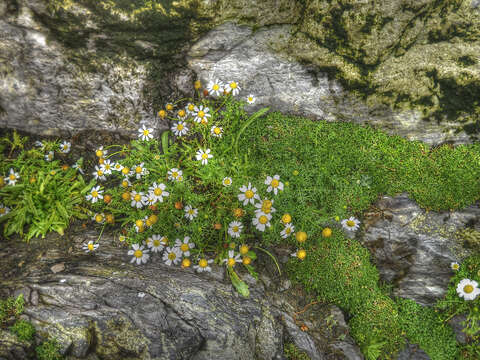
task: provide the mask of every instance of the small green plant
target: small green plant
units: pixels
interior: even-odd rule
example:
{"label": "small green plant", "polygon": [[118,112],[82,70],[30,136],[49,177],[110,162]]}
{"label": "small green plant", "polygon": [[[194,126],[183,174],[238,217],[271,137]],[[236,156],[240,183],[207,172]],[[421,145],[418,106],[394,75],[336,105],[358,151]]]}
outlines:
{"label": "small green plant", "polygon": [[63,356],[59,352],[61,348],[57,341],[54,339],[44,341],[41,345],[37,346],[35,350],[37,355],[38,360],[62,360]]}
{"label": "small green plant", "polygon": [[303,351],[298,348],[294,343],[288,342],[284,344],[284,354],[287,360],[310,360],[311,358]]}
{"label": "small green plant", "polygon": [[23,294],[21,294],[16,298],[10,297],[5,300],[0,300],[0,327],[4,327],[8,326],[8,324],[12,323],[23,313],[24,309],[24,301]]}
{"label": "small green plant", "polygon": [[[62,165],[60,160],[54,160],[54,149],[61,149],[62,144],[55,142],[44,142],[40,149],[36,148],[28,150],[22,149],[16,158],[0,160],[0,171],[2,181],[0,185],[0,223],[4,223],[3,234],[7,237],[13,234],[18,234],[28,241],[33,237],[44,236],[51,231],[55,231],[62,235],[67,226],[73,218],[86,218],[88,210],[82,206],[85,195],[92,185],[86,184],[77,169],[71,168],[67,164]],[[65,158],[65,154],[60,151],[60,156]]]}
{"label": "small green plant", "polygon": [[35,334],[35,329],[33,325],[29,322],[24,320],[19,320],[14,323],[14,325],[9,328],[12,332],[16,334],[19,339],[23,341],[28,341],[32,340]]}

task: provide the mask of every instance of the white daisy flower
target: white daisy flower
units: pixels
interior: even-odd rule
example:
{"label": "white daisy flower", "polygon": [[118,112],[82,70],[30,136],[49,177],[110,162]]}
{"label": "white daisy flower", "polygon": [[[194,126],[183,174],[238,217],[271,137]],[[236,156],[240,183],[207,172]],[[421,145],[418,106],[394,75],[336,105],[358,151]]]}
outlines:
{"label": "white daisy flower", "polygon": [[101,180],[105,181],[106,179],[104,171],[102,167],[100,166],[99,168],[96,164],[95,169],[95,170],[92,174],[97,180]]}
{"label": "white daisy flower", "polygon": [[145,219],[149,217],[146,216],[144,220],[140,219],[135,221],[135,225],[134,226],[135,230],[137,233],[140,232],[141,228],[143,230],[145,227]]}
{"label": "white daisy flower", "polygon": [[175,247],[167,247],[163,255],[163,260],[166,262],[164,263],[170,266],[173,263],[175,266],[181,259],[181,254],[179,249]]}
{"label": "white daisy flower", "polygon": [[188,103],[185,108],[186,113],[189,115],[193,115],[195,112],[195,105],[192,103]]}
{"label": "white daisy flower", "polygon": [[176,123],[171,127],[172,132],[177,136],[180,137],[187,134],[188,130],[187,123],[182,121],[180,121]]}
{"label": "white daisy flower", "polygon": [[185,217],[190,220],[193,220],[193,218],[198,216],[198,209],[194,208],[193,209],[191,205],[187,205],[184,210],[185,212]]}
{"label": "white daisy flower", "polygon": [[134,175],[135,175],[137,180],[141,178],[141,176],[146,175],[148,174],[148,170],[144,167],[144,163],[141,163],[141,164],[134,166],[131,172],[133,176]]}
{"label": "white daisy flower", "polygon": [[177,113],[177,117],[181,120],[185,120],[187,117],[188,113],[186,109],[179,109]]}
{"label": "white daisy flower", "polygon": [[92,241],[87,242],[89,243],[84,243],[82,249],[87,253],[95,251],[99,246],[99,244],[94,244],[94,242]]}
{"label": "white daisy flower", "polygon": [[1,217],[9,213],[10,212],[10,208],[6,207],[4,204],[0,204],[0,217]]}
{"label": "white daisy flower", "polygon": [[254,104],[256,100],[254,96],[254,95],[251,94],[247,96],[247,103],[250,104]]}
{"label": "white daisy flower", "polygon": [[221,138],[223,133],[223,129],[220,127],[216,126],[212,126],[211,128],[211,132],[212,136]]}
{"label": "white daisy flower", "polygon": [[279,181],[280,177],[279,175],[274,175],[274,177],[267,176],[267,179],[265,180],[265,184],[268,185],[267,192],[271,192],[273,189],[274,194],[277,195],[277,191],[279,190],[283,190],[284,187],[282,182]]}
{"label": "white daisy flower", "polygon": [[122,165],[118,162],[113,165],[113,170],[118,171],[122,171],[123,167],[124,169],[123,165]]}
{"label": "white daisy flower", "polygon": [[270,220],[272,216],[271,214],[267,214],[260,212],[261,213],[257,213],[255,218],[252,219],[252,223],[256,226],[257,230],[262,231],[262,232],[265,231],[265,226],[270,227],[271,225],[269,221]]}
{"label": "white daisy flower", "polygon": [[144,205],[148,206],[153,205],[158,201],[157,198],[154,193],[150,191],[144,198],[143,201]]}
{"label": "white daisy flower", "polygon": [[168,176],[169,180],[176,181],[174,180],[179,181],[178,178],[182,176],[182,171],[176,168],[172,168],[172,169],[168,171]]}
{"label": "white daisy flower", "polygon": [[261,200],[258,194],[256,193],[257,189],[255,187],[251,188],[251,184],[249,181],[248,187],[244,185],[240,188],[238,189],[243,193],[238,195],[238,197],[239,201],[243,201],[243,206],[247,205],[250,201],[251,204],[255,204],[255,199]]}
{"label": "white daisy flower", "polygon": [[44,144],[40,141],[35,141],[34,145],[38,147],[43,148],[44,146]]}
{"label": "white daisy flower", "polygon": [[232,182],[232,178],[228,177],[225,177],[222,181],[223,186],[227,187],[231,186]]}
{"label": "white daisy flower", "polygon": [[455,271],[459,270],[460,266],[458,262],[452,262],[450,265],[451,269]]}
{"label": "white daisy flower", "polygon": [[217,79],[214,80],[209,82],[207,89],[210,95],[221,96],[223,93],[224,89],[224,85]]}
{"label": "white daisy flower", "polygon": [[204,258],[201,258],[198,263],[198,265],[194,265],[193,268],[198,272],[211,272],[211,267],[209,266],[207,266],[213,262],[213,258],[208,260]]}
{"label": "white daisy flower", "polygon": [[350,219],[345,219],[341,221],[342,226],[345,230],[352,231],[356,231],[359,227],[360,221],[357,219],[353,217],[348,218]]}
{"label": "white daisy flower", "polygon": [[225,86],[225,90],[229,93],[231,92],[233,96],[239,95],[238,94],[241,89],[237,82],[233,81],[231,81]]}
{"label": "white daisy flower", "polygon": [[64,143],[61,143],[59,147],[60,147],[60,151],[63,153],[68,153],[70,151],[71,147],[71,143],[66,141],[62,142]]}
{"label": "white daisy flower", "polygon": [[134,255],[133,256],[130,262],[131,263],[137,262],[135,263],[138,265],[142,264],[140,263],[145,263],[147,262],[149,258],[148,249],[144,249],[144,245],[132,244],[132,249],[128,251],[128,255],[130,256]]}
{"label": "white daisy flower", "polygon": [[78,160],[72,167],[72,168],[76,169],[83,175],[84,173],[82,167],[82,166]]}
{"label": "white daisy flower", "polygon": [[459,296],[464,298],[464,300],[474,300],[480,293],[480,289],[478,288],[478,284],[476,281],[468,279],[464,279],[460,281],[460,282],[457,286],[456,290]]}
{"label": "white daisy flower", "polygon": [[146,242],[147,246],[150,248],[152,252],[160,252],[164,249],[164,245],[161,240],[163,238],[159,235],[152,235],[152,237],[149,237]]}
{"label": "white daisy flower", "polygon": [[201,124],[202,120],[212,116],[207,112],[209,112],[209,108],[202,105],[198,106],[200,107],[196,107],[195,105],[193,117],[194,116],[195,116],[194,121]]}
{"label": "white daisy flower", "polygon": [[113,169],[114,169],[114,163],[107,159],[108,160],[104,160],[103,165],[102,163],[101,167],[105,175],[107,175],[111,174]]}
{"label": "white daisy flower", "polygon": [[54,159],[54,153],[53,151],[49,151],[49,153],[44,156],[45,160],[50,162],[51,161]]}
{"label": "white daisy flower", "polygon": [[146,128],[146,126],[144,125],[139,129],[138,130],[139,134],[138,135],[139,138],[144,141],[147,141],[153,138],[153,129],[151,128]]}
{"label": "white daisy flower", "polygon": [[8,185],[15,185],[16,183],[20,178],[19,173],[16,172],[12,169],[14,168],[10,168],[8,176],[4,178],[4,181],[8,183]]}
{"label": "white daisy flower", "polygon": [[104,213],[95,213],[93,217],[91,219],[96,222],[99,223],[104,223],[105,221],[105,217]]}
{"label": "white daisy flower", "polygon": [[235,255],[233,250],[229,250],[228,254],[228,258],[223,259],[222,262],[224,263],[228,266],[232,267],[238,262],[242,262],[242,260],[240,254]]}
{"label": "white daisy flower", "polygon": [[255,210],[255,214],[257,214],[261,212],[267,214],[271,213],[276,212],[276,209],[272,206],[274,202],[274,200],[265,199],[259,203],[256,203],[255,206],[257,209]]}
{"label": "white daisy flower", "polygon": [[91,189],[90,194],[86,195],[86,199],[87,201],[91,201],[92,203],[96,203],[99,199],[103,199],[103,194],[102,196],[103,190],[100,190],[100,186],[96,186]]}
{"label": "white daisy flower", "polygon": [[196,156],[197,160],[201,160],[202,164],[202,165],[206,165],[208,163],[208,159],[213,157],[212,153],[211,155],[210,153],[210,149],[206,149],[205,151],[201,149],[199,149],[196,154]]}
{"label": "white daisy flower", "polygon": [[107,155],[108,153],[108,151],[103,149],[103,146],[99,147],[101,148],[96,149],[95,153],[97,157],[101,158]]}
{"label": "white daisy flower", "polygon": [[291,223],[287,223],[286,225],[285,223],[285,228],[282,230],[280,234],[281,234],[282,238],[286,238],[291,235],[294,231],[294,227]]}
{"label": "white daisy flower", "polygon": [[303,260],[306,256],[306,251],[303,249],[298,249],[296,252],[292,253],[291,254],[292,257],[296,257],[301,260]]}
{"label": "white daisy flower", "polygon": [[195,244],[194,243],[189,241],[190,239],[190,237],[189,236],[185,236],[183,242],[179,239],[176,239],[175,245],[185,257],[186,257],[190,256],[190,252],[189,250],[195,247]]}
{"label": "white daisy flower", "polygon": [[127,178],[129,177],[124,177],[126,178],[122,179],[121,183],[120,183],[122,187],[126,188],[132,186],[132,185],[129,179]]}
{"label": "white daisy flower", "polygon": [[229,223],[228,234],[233,238],[239,238],[242,231],[243,227],[242,223],[237,221],[233,221]]}
{"label": "white daisy flower", "polygon": [[133,191],[131,193],[131,200],[132,198],[131,205],[132,207],[141,208],[143,207],[145,200],[146,200],[143,192],[139,192]]}
{"label": "white daisy flower", "polygon": [[169,196],[169,192],[165,191],[166,187],[166,185],[162,183],[158,184],[158,186],[156,182],[154,182],[150,188],[149,186],[149,191],[151,191],[157,199],[158,201],[163,202],[163,197],[165,197]]}

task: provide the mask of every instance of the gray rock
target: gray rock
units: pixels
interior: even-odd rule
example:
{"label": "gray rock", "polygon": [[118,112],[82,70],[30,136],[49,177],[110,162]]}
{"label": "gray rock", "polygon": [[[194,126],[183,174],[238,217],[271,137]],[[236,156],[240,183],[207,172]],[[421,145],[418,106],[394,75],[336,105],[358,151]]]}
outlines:
{"label": "gray rock", "polygon": [[441,125],[433,121],[423,121],[420,113],[412,110],[394,111],[385,106],[370,107],[360,99],[346,92],[337,80],[329,80],[328,75],[317,70],[316,66],[300,64],[283,51],[292,39],[292,33],[296,29],[291,25],[283,25],[264,27],[254,32],[249,26],[240,26],[230,22],[217,27],[206,35],[191,47],[187,58],[189,66],[206,85],[209,80],[217,78],[223,81],[238,80],[241,86],[240,97],[244,98],[251,93],[256,96],[256,103],[249,108],[251,112],[266,106],[278,111],[331,121],[349,121],[360,124],[369,124],[392,134],[400,135],[412,140],[421,140],[431,144],[437,144],[448,140],[454,143],[467,143],[471,141],[463,131],[457,134],[444,130],[456,124],[446,121]]}
{"label": "gray rock", "polygon": [[397,355],[396,360],[430,360],[430,357],[422,350],[417,346],[419,345],[411,344],[407,342],[405,348],[400,351]]}
{"label": "gray rock", "polygon": [[480,209],[476,204],[461,210],[450,212],[427,212],[421,209],[413,200],[409,199],[408,194],[404,193],[392,198],[384,195],[374,206],[377,212],[367,213],[364,220],[365,224],[364,233],[359,235],[361,242],[371,250],[381,276],[383,280],[394,284],[394,295],[414,300],[423,305],[431,305],[438,299],[445,295],[449,280],[453,273],[450,267],[451,262],[458,262],[475,251],[457,234],[468,225],[479,229]]}
{"label": "gray rock", "polygon": [[[92,254],[85,254],[81,249],[81,244],[99,236],[94,230],[70,236],[69,244],[65,246],[65,238],[34,239],[28,244],[17,241],[8,241],[1,251],[15,252],[16,258],[1,257],[0,270],[9,269],[21,259],[38,257],[40,253],[45,254],[39,262],[30,262],[0,281],[0,297],[11,295],[20,289],[30,289],[31,294],[37,293],[38,299],[26,306],[25,313],[36,328],[39,342],[48,337],[55,337],[61,345],[61,353],[69,358],[85,358],[118,359],[127,356],[132,359],[167,358],[204,360],[227,359],[283,359],[283,342],[286,324],[281,318],[282,312],[274,306],[265,293],[262,286],[251,285],[249,298],[240,297],[228,282],[218,279],[219,274],[224,274],[224,270],[214,264],[212,274],[196,274],[193,270],[164,265],[159,256],[153,255],[147,264],[140,266],[130,265],[126,247],[116,247],[111,236],[103,234],[98,251]],[[308,334],[292,330],[295,324],[289,324],[289,337],[299,343],[310,344],[310,352],[319,354]],[[27,350],[9,337],[4,337],[0,343],[0,354]],[[65,269],[60,273],[52,273],[50,267],[60,262],[65,263]],[[54,247],[56,251],[43,251]]]}
{"label": "gray rock", "polygon": [[456,315],[450,319],[448,323],[449,323],[453,330],[456,336],[456,340],[461,344],[466,344],[467,340],[466,334],[461,331],[466,327],[461,323],[467,319],[468,318],[464,315]]}

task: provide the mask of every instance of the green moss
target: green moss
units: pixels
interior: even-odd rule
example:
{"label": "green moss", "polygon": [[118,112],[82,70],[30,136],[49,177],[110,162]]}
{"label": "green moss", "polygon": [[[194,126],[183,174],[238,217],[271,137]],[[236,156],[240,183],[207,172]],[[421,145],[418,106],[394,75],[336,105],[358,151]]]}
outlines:
{"label": "green moss", "polygon": [[35,329],[33,325],[29,322],[24,320],[19,320],[14,323],[14,325],[10,327],[10,330],[17,335],[18,338],[23,341],[31,341],[33,338],[35,334]]}
{"label": "green moss", "polygon": [[59,352],[61,348],[59,344],[54,340],[49,340],[44,342],[35,349],[37,356],[38,360],[61,360],[64,358],[63,357]]}
{"label": "green moss", "polygon": [[11,318],[16,319],[23,313],[24,307],[24,301],[23,294],[21,294],[16,298],[10,297],[5,300],[0,300],[0,326],[4,326],[11,322]]}
{"label": "green moss", "polygon": [[429,356],[433,360],[446,360],[455,359],[458,353],[459,349],[453,330],[449,327],[444,325],[443,321],[439,318],[437,312],[432,308],[422,306],[409,299],[395,298],[398,305],[399,316],[401,327],[404,332],[411,343],[418,344]]}
{"label": "green moss", "polygon": [[310,360],[310,357],[304,352],[299,349],[295,344],[291,343],[285,343],[284,346],[284,354],[287,360]]}

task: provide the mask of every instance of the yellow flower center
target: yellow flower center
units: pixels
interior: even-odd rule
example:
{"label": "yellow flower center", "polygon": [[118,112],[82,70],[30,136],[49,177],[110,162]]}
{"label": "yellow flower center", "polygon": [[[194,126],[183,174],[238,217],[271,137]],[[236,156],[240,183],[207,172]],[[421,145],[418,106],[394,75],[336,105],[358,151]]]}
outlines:
{"label": "yellow flower center", "polygon": [[307,234],[305,232],[301,231],[297,233],[296,234],[296,240],[300,242],[305,242],[307,238]]}
{"label": "yellow flower center", "polygon": [[355,222],[351,220],[349,220],[346,222],[347,226],[351,227],[355,226]]}
{"label": "yellow flower center", "polygon": [[206,124],[209,122],[207,120],[204,116],[201,120],[201,124],[205,125]]}
{"label": "yellow flower center", "polygon": [[100,176],[103,176],[103,171],[102,170],[98,170],[97,174]]}
{"label": "yellow flower center", "polygon": [[196,80],[194,83],[194,88],[197,89],[198,89],[202,86],[200,80]]}
{"label": "yellow flower center", "polygon": [[106,170],[110,170],[111,169],[111,165],[110,164],[106,164],[104,165]]}
{"label": "yellow flower center", "polygon": [[128,187],[129,183],[128,185],[128,182],[125,180],[122,181],[122,186],[124,187]]}
{"label": "yellow flower center", "polygon": [[208,158],[208,154],[204,153],[203,155],[202,153],[202,159],[207,159]]}
{"label": "yellow flower center", "polygon": [[103,221],[103,216],[101,214],[97,214],[95,217],[95,221],[99,223]]}
{"label": "yellow flower center", "polygon": [[303,260],[306,256],[306,251],[302,249],[300,250],[298,250],[297,253],[297,257],[301,260]]}
{"label": "yellow flower center", "polygon": [[141,198],[141,195],[137,194],[134,196],[134,200],[137,202],[140,202]]}
{"label": "yellow flower center", "polygon": [[288,226],[285,230],[286,234],[290,234],[291,232],[291,228],[289,227]]}
{"label": "yellow flower center", "polygon": [[286,224],[291,222],[291,216],[288,214],[284,214],[282,217],[282,222]]}
{"label": "yellow flower center", "polygon": [[189,104],[188,106],[188,110],[191,111],[193,111],[195,106],[193,104]]}
{"label": "yellow flower center", "polygon": [[189,249],[189,245],[185,243],[183,243],[180,247],[181,251],[184,252],[188,251]]}
{"label": "yellow flower center", "polygon": [[122,173],[125,175],[127,175],[130,171],[131,170],[127,167],[125,167],[122,169]]}
{"label": "yellow flower center", "polygon": [[92,251],[94,250],[94,244],[92,243],[90,243],[87,245],[89,250]]}
{"label": "yellow flower center", "polygon": [[214,128],[214,133],[217,135],[221,133],[221,129],[217,127]]}
{"label": "yellow flower center", "polygon": [[99,158],[103,156],[103,151],[101,150],[97,150],[96,152],[96,156],[99,157]]}
{"label": "yellow flower center", "polygon": [[91,194],[93,198],[94,197],[95,198],[99,196],[97,195],[99,195],[97,191],[93,191]]}
{"label": "yellow flower center", "polygon": [[459,267],[459,265],[457,264],[453,264],[452,268],[453,266],[453,269],[458,269]]}
{"label": "yellow flower center", "polygon": [[200,260],[198,265],[202,268],[204,268],[208,266],[208,264],[207,260],[202,258],[201,260]]}
{"label": "yellow flower center", "polygon": [[205,116],[205,112],[201,110],[200,110],[197,115],[198,117],[203,118]]}
{"label": "yellow flower center", "polygon": [[253,97],[248,97],[249,102],[250,101],[253,101]]}
{"label": "yellow flower center", "polygon": [[266,216],[262,215],[259,218],[259,223],[264,224],[266,224],[268,222],[268,218]]}
{"label": "yellow flower center", "polygon": [[230,179],[225,179],[224,182],[224,184],[229,185],[231,183]]}
{"label": "yellow flower center", "polygon": [[172,177],[176,178],[178,175],[178,173],[176,172],[172,172]]}
{"label": "yellow flower center", "polygon": [[273,179],[271,182],[271,186],[276,188],[277,187],[279,186],[279,181],[277,179]]}
{"label": "yellow flower center", "polygon": [[153,241],[153,246],[157,247],[160,246],[161,243],[160,240],[156,239],[154,240]]}
{"label": "yellow flower center", "polygon": [[234,266],[236,262],[234,258],[229,258],[228,261],[228,266],[232,267]]}
{"label": "yellow flower center", "polygon": [[136,250],[134,253],[134,257],[139,258],[141,258],[143,256],[143,252],[140,250]]}
{"label": "yellow flower center", "polygon": [[163,118],[167,115],[166,114],[165,110],[160,110],[158,113],[159,117]]}
{"label": "yellow flower center", "polygon": [[212,89],[216,91],[219,90],[219,85],[218,84],[214,84],[212,88]]}
{"label": "yellow flower center", "polygon": [[271,212],[271,208],[269,207],[262,206],[261,210],[265,213],[267,214]]}
{"label": "yellow flower center", "polygon": [[251,262],[251,258],[247,256],[243,258],[242,261],[244,265],[249,265]]}
{"label": "yellow flower center", "polygon": [[468,294],[473,292],[473,288],[474,289],[472,285],[468,284],[469,285],[464,286],[463,291]]}
{"label": "yellow flower center", "polygon": [[151,215],[149,218],[149,219],[151,222],[153,224],[157,223],[158,219],[159,218],[155,215]]}
{"label": "yellow flower center", "polygon": [[135,222],[136,226],[140,228],[141,227],[143,227],[143,220],[136,220]]}
{"label": "yellow flower center", "polygon": [[233,226],[232,230],[236,233],[237,232],[239,231],[239,227],[237,226]]}
{"label": "yellow flower center", "polygon": [[175,252],[170,252],[168,255],[168,259],[173,260],[177,259],[176,258],[176,256]]}
{"label": "yellow flower center", "polygon": [[162,189],[160,188],[155,188],[154,193],[156,196],[160,196],[162,193]]}
{"label": "yellow flower center", "polygon": [[0,214],[4,214],[6,211],[6,209],[4,208],[0,208]]}
{"label": "yellow flower center", "polygon": [[168,238],[166,237],[162,237],[161,241],[163,245],[166,245],[164,246],[168,245]]}
{"label": "yellow flower center", "polygon": [[235,82],[231,82],[233,83],[230,83],[230,87],[233,89],[237,88],[237,84]]}
{"label": "yellow flower center", "polygon": [[177,126],[177,130],[181,131],[184,127],[183,124],[178,124]]}
{"label": "yellow flower center", "polygon": [[181,109],[183,110],[179,110],[179,111],[178,113],[179,117],[184,117],[186,113],[185,114],[185,110]]}
{"label": "yellow flower center", "polygon": [[190,209],[189,211],[188,209],[188,213],[191,215],[194,215],[194,209]]}
{"label": "yellow flower center", "polygon": [[243,255],[247,254],[249,250],[249,247],[246,245],[242,245],[239,250],[240,254]]}
{"label": "yellow flower center", "polygon": [[14,174],[10,174],[9,177],[9,179],[13,181],[14,179],[15,181],[16,177]]}
{"label": "yellow flower center", "polygon": [[182,267],[190,267],[191,263],[190,259],[186,258],[182,260]]}
{"label": "yellow flower center", "polygon": [[143,167],[137,166],[135,170],[135,171],[137,174],[142,172],[143,169],[141,168]]}
{"label": "yellow flower center", "polygon": [[166,107],[167,110],[171,111],[173,109],[173,105],[171,104],[167,104]]}
{"label": "yellow flower center", "polygon": [[99,158],[99,164],[104,164],[104,160],[105,162],[104,158],[100,157],[102,158]]}
{"label": "yellow flower center", "polygon": [[251,190],[247,190],[245,193],[246,198],[250,199],[251,198],[254,196],[254,192]]}

